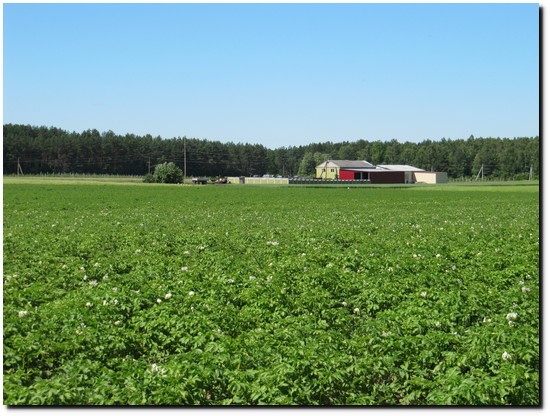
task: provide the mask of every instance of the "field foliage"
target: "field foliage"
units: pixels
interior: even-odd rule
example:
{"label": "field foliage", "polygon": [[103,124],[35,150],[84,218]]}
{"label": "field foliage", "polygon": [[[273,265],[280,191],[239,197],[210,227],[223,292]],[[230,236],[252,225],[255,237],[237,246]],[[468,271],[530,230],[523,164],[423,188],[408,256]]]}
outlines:
{"label": "field foliage", "polygon": [[537,186],[464,187],[456,186],[394,188],[294,188],[290,187],[74,184],[52,182],[20,184],[16,180],[4,185],[3,263],[4,405],[79,405],[83,404],[138,405],[248,404],[353,405],[539,405],[539,193]]}

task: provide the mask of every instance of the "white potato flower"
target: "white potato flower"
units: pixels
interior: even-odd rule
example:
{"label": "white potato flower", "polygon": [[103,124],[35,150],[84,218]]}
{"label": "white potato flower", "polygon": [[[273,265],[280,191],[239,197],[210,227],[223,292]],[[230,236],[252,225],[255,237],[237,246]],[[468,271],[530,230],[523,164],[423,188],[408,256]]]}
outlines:
{"label": "white potato flower", "polygon": [[161,367],[154,363],[152,364],[151,365],[151,372],[157,373],[161,375],[163,375],[166,371],[165,369]]}
{"label": "white potato flower", "polygon": [[508,313],[506,316],[506,318],[508,321],[512,321],[517,319],[517,313],[513,312],[512,313]]}

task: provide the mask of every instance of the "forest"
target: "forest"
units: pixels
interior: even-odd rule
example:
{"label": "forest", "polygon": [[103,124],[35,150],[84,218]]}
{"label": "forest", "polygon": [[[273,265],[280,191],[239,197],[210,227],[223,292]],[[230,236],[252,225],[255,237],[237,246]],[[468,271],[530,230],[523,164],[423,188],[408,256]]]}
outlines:
{"label": "forest", "polygon": [[366,160],[373,164],[406,164],[433,171],[447,172],[450,179],[469,179],[477,176],[482,166],[484,177],[488,179],[527,179],[531,170],[534,178],[539,178],[539,137],[496,138],[470,137],[465,139],[412,142],[359,140],[334,143],[329,141],[300,146],[284,147],[270,149],[260,144],[225,142],[183,137],[167,138],[130,134],[118,135],[110,131],[101,133],[95,129],[88,129],[80,133],[66,131],[61,128],[15,124],[4,124],[3,129],[3,174],[49,174],[68,173],[81,174],[142,175],[153,172],[158,163],[173,162],[185,171],[188,176],[248,176],[268,174],[286,176],[314,176],[315,166],[328,159]]}

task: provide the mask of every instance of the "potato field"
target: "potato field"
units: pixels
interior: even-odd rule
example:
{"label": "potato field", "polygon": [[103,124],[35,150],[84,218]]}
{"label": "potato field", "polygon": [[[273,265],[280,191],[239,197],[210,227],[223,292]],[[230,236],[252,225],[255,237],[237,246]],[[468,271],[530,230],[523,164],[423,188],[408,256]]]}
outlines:
{"label": "potato field", "polygon": [[3,178],[3,405],[513,405],[536,406],[540,405],[539,189],[537,185],[470,185],[327,187],[228,185],[191,186]]}

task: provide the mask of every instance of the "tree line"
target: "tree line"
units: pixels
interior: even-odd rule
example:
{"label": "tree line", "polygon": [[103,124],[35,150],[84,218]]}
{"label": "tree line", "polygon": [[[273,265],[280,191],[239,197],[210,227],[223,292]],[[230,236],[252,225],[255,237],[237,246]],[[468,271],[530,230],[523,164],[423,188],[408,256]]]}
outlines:
{"label": "tree line", "polygon": [[475,178],[482,166],[485,178],[521,179],[528,178],[531,169],[534,177],[539,177],[539,137],[499,138],[476,138],[471,136],[467,139],[412,142],[358,140],[354,141],[313,143],[308,145],[270,149],[258,144],[211,141],[203,139],[180,137],[165,139],[148,135],[140,136],[132,134],[118,135],[110,131],[101,133],[96,129],[80,132],[70,132],[54,127],[36,126],[6,123],[3,127],[3,174],[14,174],[21,172],[25,174],[72,173],[87,174],[144,175],[153,172],[156,165],[167,162],[173,162],[189,176],[248,176],[268,174],[287,176],[313,176],[317,165],[328,159],[365,160],[373,164],[405,164],[428,170],[447,172],[450,178]]}

